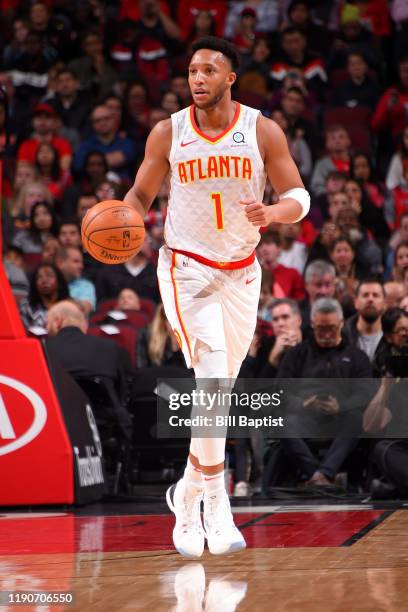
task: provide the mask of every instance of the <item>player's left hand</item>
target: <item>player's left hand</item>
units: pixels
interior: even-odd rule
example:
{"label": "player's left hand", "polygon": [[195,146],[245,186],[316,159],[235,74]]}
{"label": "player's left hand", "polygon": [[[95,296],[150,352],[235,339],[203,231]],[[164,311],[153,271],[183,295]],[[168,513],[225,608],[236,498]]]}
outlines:
{"label": "player's left hand", "polygon": [[257,202],[253,200],[240,200],[239,203],[243,205],[248,221],[255,226],[268,226],[272,220],[270,217],[271,207],[266,205],[261,202]]}

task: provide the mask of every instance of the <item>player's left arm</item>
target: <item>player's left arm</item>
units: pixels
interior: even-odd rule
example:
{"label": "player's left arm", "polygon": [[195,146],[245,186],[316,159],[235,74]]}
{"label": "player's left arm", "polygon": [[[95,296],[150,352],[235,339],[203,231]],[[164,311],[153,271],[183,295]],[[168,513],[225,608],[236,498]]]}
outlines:
{"label": "player's left arm", "polygon": [[262,203],[248,200],[242,202],[245,206],[245,211],[248,219],[254,226],[267,226],[272,223],[293,223],[300,220],[308,213],[310,205],[310,197],[304,186],[297,167],[289,151],[286,137],[283,131],[275,122],[260,115],[257,124],[257,137],[259,149],[264,161],[268,177],[274,189],[279,196],[279,200],[274,206],[269,206]]}

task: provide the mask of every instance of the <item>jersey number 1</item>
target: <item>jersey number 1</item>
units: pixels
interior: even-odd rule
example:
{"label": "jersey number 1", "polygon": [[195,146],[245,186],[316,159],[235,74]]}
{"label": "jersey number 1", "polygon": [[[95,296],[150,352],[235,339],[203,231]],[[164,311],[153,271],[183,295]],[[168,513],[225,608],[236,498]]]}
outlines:
{"label": "jersey number 1", "polygon": [[221,194],[222,193],[218,192],[211,193],[211,198],[213,202],[214,206],[214,210],[216,223],[216,229],[220,231],[224,229],[224,222],[223,207]]}

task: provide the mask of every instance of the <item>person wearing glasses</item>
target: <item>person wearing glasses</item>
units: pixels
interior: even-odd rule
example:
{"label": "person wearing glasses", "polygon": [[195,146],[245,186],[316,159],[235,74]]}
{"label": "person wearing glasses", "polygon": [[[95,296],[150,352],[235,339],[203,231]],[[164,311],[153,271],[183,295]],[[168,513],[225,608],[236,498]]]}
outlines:
{"label": "person wearing glasses", "polygon": [[[286,429],[292,436],[280,439],[282,446],[294,466],[299,484],[315,487],[329,486],[333,484],[340,469],[357,445],[361,426],[362,412],[369,402],[367,379],[372,378],[372,369],[367,355],[347,340],[342,333],[344,322],[342,309],[338,301],[332,298],[320,298],[313,303],[311,309],[311,323],[312,333],[302,342],[287,350],[279,366],[277,374],[277,379],[310,379],[289,382],[288,387]],[[337,437],[331,439],[322,459],[316,457],[307,438],[321,437],[322,426],[327,431],[336,431]]]}

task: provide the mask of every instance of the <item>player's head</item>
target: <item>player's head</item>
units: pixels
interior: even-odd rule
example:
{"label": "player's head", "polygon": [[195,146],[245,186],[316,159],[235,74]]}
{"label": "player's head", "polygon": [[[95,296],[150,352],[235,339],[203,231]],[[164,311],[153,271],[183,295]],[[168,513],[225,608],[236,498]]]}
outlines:
{"label": "player's head", "polygon": [[239,55],[234,45],[226,40],[211,36],[198,39],[192,46],[193,54],[190,61],[189,70],[189,84],[195,105],[202,109],[208,109],[214,107],[224,96],[226,92],[229,92],[236,79],[236,73],[239,63]]}

